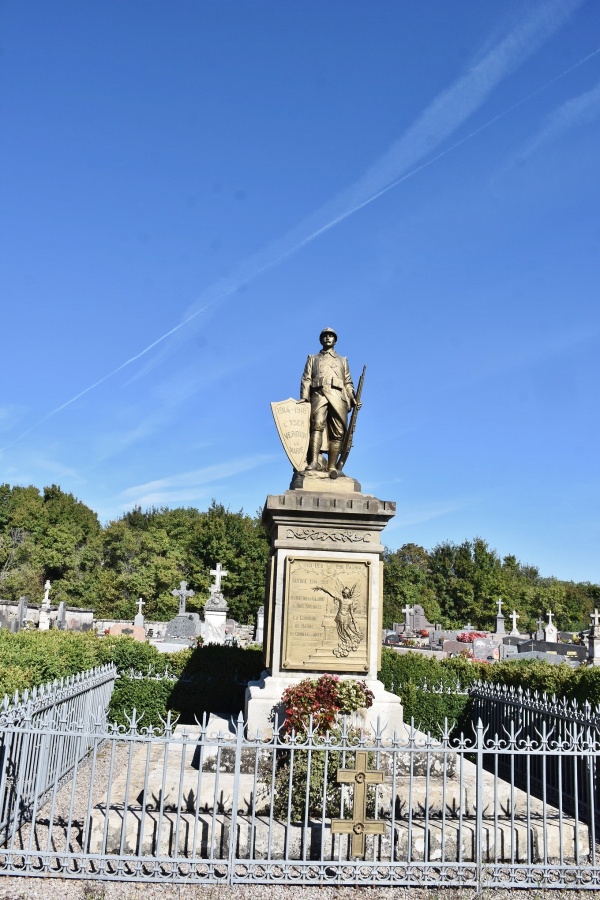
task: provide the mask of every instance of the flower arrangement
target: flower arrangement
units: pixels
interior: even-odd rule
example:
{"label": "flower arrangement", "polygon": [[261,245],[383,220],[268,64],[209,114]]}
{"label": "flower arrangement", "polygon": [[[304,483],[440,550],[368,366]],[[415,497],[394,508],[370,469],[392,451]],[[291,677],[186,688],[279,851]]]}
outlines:
{"label": "flower arrangement", "polygon": [[316,679],[305,679],[298,684],[287,688],[283,693],[282,700],[286,710],[286,718],[282,728],[284,735],[292,732],[303,733],[308,732],[311,714],[313,731],[323,733],[333,728],[339,715],[348,715],[359,709],[372,707],[374,695],[365,682],[351,679],[341,681],[338,676],[325,674]]}
{"label": "flower arrangement", "polygon": [[471,643],[475,640],[479,638],[486,638],[488,635],[484,632],[480,632],[472,631],[470,632],[463,632],[457,635],[456,640],[460,642],[467,643]]}

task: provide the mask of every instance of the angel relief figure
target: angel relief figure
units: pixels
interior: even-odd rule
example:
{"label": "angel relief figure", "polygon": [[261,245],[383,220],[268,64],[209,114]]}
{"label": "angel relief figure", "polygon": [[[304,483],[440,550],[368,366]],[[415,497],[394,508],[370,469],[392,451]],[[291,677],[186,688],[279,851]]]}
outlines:
{"label": "angel relief figure", "polygon": [[364,635],[357,626],[354,617],[356,602],[360,596],[360,588],[357,592],[357,581],[350,587],[344,585],[336,578],[338,591],[334,592],[324,587],[314,587],[313,591],[320,591],[332,597],[337,606],[335,618],[335,622],[339,640],[338,646],[333,652],[336,657],[347,657],[350,651],[356,651]]}

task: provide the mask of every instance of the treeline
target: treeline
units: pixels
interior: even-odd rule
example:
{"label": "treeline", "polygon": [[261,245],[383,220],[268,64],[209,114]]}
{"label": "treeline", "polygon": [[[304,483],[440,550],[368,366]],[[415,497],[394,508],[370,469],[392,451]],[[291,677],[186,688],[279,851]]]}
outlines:
{"label": "treeline", "polygon": [[[206,512],[190,508],[134,510],[102,527],[94,511],[55,485],[43,488],[0,485],[0,598],[14,600],[25,594],[32,603],[41,602],[45,580],[52,581],[51,601],[92,608],[98,618],[133,619],[139,596],[145,600],[144,614],[148,619],[167,620],[176,614],[179,604],[170,592],[184,579],[197,594],[188,604],[189,611],[199,611],[209,595],[210,570],[219,561],[229,573],[223,585],[232,617],[243,623],[252,621],[264,599],[268,541],[259,517],[230,511],[214,501]],[[533,629],[538,615],[552,609],[558,628],[574,630],[587,627],[589,612],[600,605],[600,586],[542,577],[536,567],[523,564],[511,555],[502,558],[480,538],[458,544],[443,542],[429,551],[413,543],[385,553],[384,588],[384,626],[404,621],[403,606],[420,603],[431,621],[462,628],[468,621],[479,627],[493,628],[498,598],[503,598],[505,616],[516,608],[521,630]]]}
{"label": "treeline", "polygon": [[45,580],[52,582],[51,601],[94,609],[97,618],[132,619],[137,611],[136,603],[139,596],[145,600],[144,615],[151,620],[168,620],[178,612],[178,601],[171,593],[183,579],[197,594],[186,604],[189,612],[200,611],[209,595],[210,571],[220,561],[229,574],[223,584],[232,617],[243,623],[251,621],[264,600],[265,571],[268,554],[268,541],[259,519],[228,510],[214,502],[207,511],[201,512],[194,508],[134,510],[102,527],[95,512],[73,496],[52,485],[41,492],[35,487],[15,487],[0,484],[0,599],[16,600],[25,594],[33,604],[42,600]]}
{"label": "treeline", "polygon": [[559,580],[553,577],[542,577],[535,566],[522,564],[513,554],[501,558],[482,538],[460,543],[442,542],[429,551],[415,544],[406,544],[396,551],[386,551],[384,582],[384,626],[391,627],[394,622],[404,622],[404,605],[422,604],[430,622],[439,623],[446,627],[462,627],[469,623],[488,630],[494,627],[498,600],[503,600],[503,612],[509,625],[509,614],[514,609],[519,614],[518,627],[522,632],[536,629],[536,621],[540,615],[546,622],[546,611],[551,610],[558,628],[564,630],[580,630],[589,626],[589,613],[600,604],[600,585]]}

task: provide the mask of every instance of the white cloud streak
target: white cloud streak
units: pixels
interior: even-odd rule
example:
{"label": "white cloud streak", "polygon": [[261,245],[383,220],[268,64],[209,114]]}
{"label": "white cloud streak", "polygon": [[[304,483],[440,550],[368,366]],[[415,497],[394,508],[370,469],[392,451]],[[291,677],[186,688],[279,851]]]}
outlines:
{"label": "white cloud streak", "polygon": [[523,152],[519,154],[518,158],[521,162],[532,155],[543,146],[557,139],[573,128],[592,123],[600,117],[600,81],[593,88],[570,99],[563,104],[550,114],[544,127]]}
{"label": "white cloud streak", "polygon": [[215,482],[243,473],[274,461],[278,456],[274,454],[261,454],[252,456],[236,459],[190,471],[176,474],[127,488],[120,494],[124,501],[121,505],[121,509],[129,509],[133,504],[144,507],[161,505],[176,502],[190,501],[205,496],[207,487]]}
{"label": "white cloud streak", "polygon": [[[433,152],[455,132],[479,109],[499,83],[538,50],[567,20],[585,0],[547,0],[541,3],[464,74],[437,96],[416,121],[358,180],[301,222],[285,235],[240,263],[231,274],[209,286],[186,312],[181,321],[140,351],[50,412],[15,439],[11,446],[43,422],[62,411],[118,373],[144,357],[160,345],[167,352],[166,342],[177,337],[194,322],[198,324],[202,315],[221,304],[245,284],[278,265],[338,224],[478,133],[521,104],[516,104],[493,118],[450,147],[432,157]],[[585,60],[581,60],[561,74],[559,79]]]}

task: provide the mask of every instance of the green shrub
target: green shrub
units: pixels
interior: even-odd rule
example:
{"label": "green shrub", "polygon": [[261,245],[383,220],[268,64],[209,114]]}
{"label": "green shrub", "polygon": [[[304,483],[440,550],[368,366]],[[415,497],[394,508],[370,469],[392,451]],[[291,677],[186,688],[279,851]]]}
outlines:
{"label": "green shrub", "polygon": [[161,721],[166,719],[169,703],[169,699],[173,691],[173,682],[169,680],[133,679],[125,675],[116,681],[111,698],[108,717],[109,721],[127,727],[135,707],[136,713],[140,728],[152,726],[156,728],[160,727]]}
{"label": "green shrub", "polygon": [[13,665],[7,665],[3,662],[0,662],[0,700],[7,694],[11,700],[15,691],[23,692],[27,688],[33,687],[35,683],[33,671],[31,669]]}

